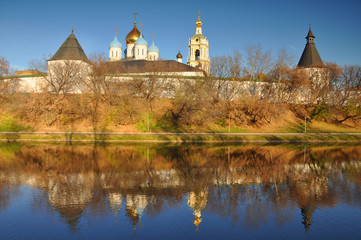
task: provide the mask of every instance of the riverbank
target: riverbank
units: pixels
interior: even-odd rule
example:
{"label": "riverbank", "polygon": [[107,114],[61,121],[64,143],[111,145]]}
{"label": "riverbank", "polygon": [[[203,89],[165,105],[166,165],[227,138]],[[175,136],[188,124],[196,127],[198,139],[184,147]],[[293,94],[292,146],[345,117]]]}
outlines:
{"label": "riverbank", "polygon": [[113,142],[194,142],[274,142],[287,143],[310,142],[361,142],[361,133],[182,133],[169,133],[159,132],[155,133],[151,132],[147,133],[110,132],[109,132],[0,132],[0,141],[6,142],[10,141],[33,142]]}

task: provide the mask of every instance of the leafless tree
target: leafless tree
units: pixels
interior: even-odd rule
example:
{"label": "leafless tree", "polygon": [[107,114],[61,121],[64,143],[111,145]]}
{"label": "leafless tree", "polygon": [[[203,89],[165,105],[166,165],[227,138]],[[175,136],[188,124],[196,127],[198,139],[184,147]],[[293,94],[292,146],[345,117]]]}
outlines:
{"label": "leafless tree", "polygon": [[216,56],[212,58],[211,65],[211,77],[205,78],[205,83],[206,91],[211,98],[212,98],[214,102],[218,102],[223,99],[228,101],[234,98],[237,91],[237,86],[239,86],[239,81],[241,76],[242,68],[242,57],[241,53],[236,49],[233,56]]}
{"label": "leafless tree", "polygon": [[9,62],[4,57],[0,57],[0,94],[5,94],[14,93],[16,90],[18,83],[18,78],[14,76],[13,70],[10,66]]}
{"label": "leafless tree", "polygon": [[162,75],[161,71],[154,65],[152,66],[149,62],[149,68],[146,75],[133,76],[130,80],[127,80],[125,86],[129,94],[136,97],[139,97],[145,101],[146,107],[148,110],[152,110],[153,105],[152,105],[155,99],[163,97],[170,94],[172,90],[172,85],[171,81],[168,76]]}
{"label": "leafless tree", "polygon": [[[29,65],[33,68],[44,74],[41,74],[43,80],[45,84],[39,87],[44,91],[52,93],[56,95],[63,94],[78,92],[81,88],[81,84],[89,71],[89,64],[79,60],[64,60],[50,61],[46,62],[46,59],[41,60],[35,60],[31,61]],[[48,74],[44,73],[48,71]]]}
{"label": "leafless tree", "polygon": [[245,71],[246,75],[248,75],[249,80],[253,81],[259,79],[264,79],[265,77],[269,72],[272,65],[272,60],[273,62],[272,56],[270,51],[264,51],[261,45],[257,44],[258,45],[250,44],[245,47]]}

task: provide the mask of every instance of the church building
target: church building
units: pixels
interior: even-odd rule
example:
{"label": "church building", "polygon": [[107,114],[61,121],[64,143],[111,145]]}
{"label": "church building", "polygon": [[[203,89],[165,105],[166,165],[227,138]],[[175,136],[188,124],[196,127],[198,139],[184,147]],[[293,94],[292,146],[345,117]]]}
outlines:
{"label": "church building", "polygon": [[198,13],[198,19],[196,23],[196,32],[189,40],[189,53],[187,61],[187,64],[193,67],[197,67],[204,70],[205,72],[209,73],[210,71],[209,43],[208,40],[202,33],[202,23],[200,19],[200,13]]}
{"label": "church building", "polygon": [[[128,33],[125,40],[126,42],[126,48],[124,51],[124,58],[122,58],[122,45],[117,38],[117,33],[116,31],[114,40],[110,43],[109,50],[109,61],[130,60],[142,60],[155,61],[159,60],[159,48],[155,45],[154,38],[154,32],[153,35],[153,39],[151,44],[148,48],[148,43],[145,39],[142,33],[142,29],[139,31],[137,27],[136,14],[135,12],[134,22],[134,26],[132,30]],[[142,23],[140,26],[142,27]]]}

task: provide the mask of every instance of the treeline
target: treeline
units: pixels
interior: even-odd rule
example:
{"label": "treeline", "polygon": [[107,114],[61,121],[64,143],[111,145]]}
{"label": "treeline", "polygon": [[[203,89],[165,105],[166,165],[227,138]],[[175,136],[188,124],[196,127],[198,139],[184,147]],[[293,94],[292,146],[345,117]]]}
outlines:
{"label": "treeline", "polygon": [[252,126],[259,126],[279,122],[291,115],[291,121],[301,121],[306,117],[310,122],[315,119],[334,123],[358,126],[361,119],[361,66],[345,66],[341,67],[334,63],[328,63],[304,69],[295,67],[292,57],[284,50],[279,50],[277,56],[272,56],[269,51],[264,51],[260,45],[250,45],[245,48],[244,56],[237,50],[232,55],[216,56],[211,59],[211,73],[205,77],[191,78],[182,78],[169,74],[164,76],[156,66],[149,65],[148,75],[138,75],[119,77],[113,65],[108,62],[104,55],[95,54],[90,57],[90,64],[74,61],[65,61],[61,64],[52,64],[50,72],[46,73],[48,68],[46,62],[31,62],[32,68],[38,70],[40,74],[35,85],[34,93],[18,93],[19,81],[17,77],[5,77],[9,71],[9,64],[2,64],[0,83],[1,112],[13,115],[18,119],[36,127],[78,128],[82,125],[98,130],[128,125],[135,126],[140,130],[179,131],[194,129],[217,128]]}

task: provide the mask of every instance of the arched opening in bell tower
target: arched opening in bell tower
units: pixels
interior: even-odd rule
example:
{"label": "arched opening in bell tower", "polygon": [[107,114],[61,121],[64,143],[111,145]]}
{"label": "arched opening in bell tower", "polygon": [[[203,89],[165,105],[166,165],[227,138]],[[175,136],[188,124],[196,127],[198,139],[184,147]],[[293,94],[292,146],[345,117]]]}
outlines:
{"label": "arched opening in bell tower", "polygon": [[198,48],[195,52],[195,60],[199,60],[200,52]]}

